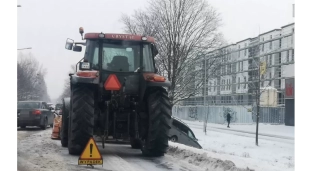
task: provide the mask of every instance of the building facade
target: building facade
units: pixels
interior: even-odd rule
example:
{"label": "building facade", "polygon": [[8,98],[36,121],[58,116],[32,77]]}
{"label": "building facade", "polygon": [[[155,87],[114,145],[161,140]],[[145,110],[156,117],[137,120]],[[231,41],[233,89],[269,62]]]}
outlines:
{"label": "building facade", "polygon": [[[201,79],[205,80],[203,86],[195,91],[199,92],[194,96],[181,102],[181,105],[252,105],[254,102],[256,89],[259,83],[261,88],[271,87],[276,88],[278,93],[277,95],[278,105],[283,105],[284,103],[285,79],[294,78],[294,23],[284,26],[279,29],[276,29],[263,33],[256,37],[246,39],[210,52],[209,54],[203,57],[196,67],[196,71],[201,69],[202,73],[198,75]],[[265,65],[265,72],[261,76],[259,82],[259,67],[260,63]],[[216,71],[216,61],[218,64],[218,68]],[[211,67],[213,62],[215,67]]]}

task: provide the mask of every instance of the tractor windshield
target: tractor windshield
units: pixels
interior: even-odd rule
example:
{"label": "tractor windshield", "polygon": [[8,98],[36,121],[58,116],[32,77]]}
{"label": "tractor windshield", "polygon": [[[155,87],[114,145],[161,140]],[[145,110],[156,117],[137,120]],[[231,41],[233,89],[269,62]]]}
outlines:
{"label": "tractor windshield", "polygon": [[[153,72],[154,70],[151,48],[150,44],[134,43],[128,43],[124,41],[117,41],[113,42],[103,42],[103,49],[102,69],[111,71],[120,72],[134,72],[139,68],[140,64],[140,49],[142,46],[143,52],[143,72]],[[99,42],[92,40],[88,40],[86,46],[85,58],[91,63],[93,69],[99,70],[99,59],[98,61],[99,53]]]}

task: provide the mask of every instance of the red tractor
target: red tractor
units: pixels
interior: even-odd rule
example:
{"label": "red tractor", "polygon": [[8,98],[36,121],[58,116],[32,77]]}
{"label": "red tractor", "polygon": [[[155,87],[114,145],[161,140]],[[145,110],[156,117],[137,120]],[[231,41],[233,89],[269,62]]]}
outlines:
{"label": "red tractor", "polygon": [[77,52],[82,52],[82,46],[85,46],[85,51],[83,59],[77,63],[75,74],[70,74],[70,83],[71,93],[70,98],[63,99],[61,138],[62,146],[68,147],[69,153],[75,155],[81,154],[90,137],[96,136],[100,136],[102,140],[102,146],[105,147],[105,142],[114,141],[130,141],[132,148],[141,149],[142,153],[147,156],[162,156],[166,152],[168,145],[169,132],[171,123],[171,106],[166,89],[172,85],[165,77],[156,74],[157,70],[154,59],[158,52],[155,46],[154,38],[147,36],[121,34],[87,33],[83,36],[83,30],[81,27],[79,31],[82,37],[85,42],[75,42],[71,39],[67,39],[65,48]]}

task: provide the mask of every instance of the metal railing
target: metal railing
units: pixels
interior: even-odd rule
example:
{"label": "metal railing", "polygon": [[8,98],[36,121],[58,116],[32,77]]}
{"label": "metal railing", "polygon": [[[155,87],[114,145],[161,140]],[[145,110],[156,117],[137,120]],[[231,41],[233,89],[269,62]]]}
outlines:
{"label": "metal railing", "polygon": [[[226,117],[227,113],[230,113],[232,117],[231,122],[238,124],[251,124],[255,122],[256,118],[254,114],[256,109],[251,106],[194,106],[173,106],[172,111],[172,116],[182,119],[192,121],[196,120],[204,122],[206,115],[208,115],[207,120],[208,123],[213,123],[222,124],[226,123]],[[260,107],[260,123],[281,124],[285,123],[285,107]]]}

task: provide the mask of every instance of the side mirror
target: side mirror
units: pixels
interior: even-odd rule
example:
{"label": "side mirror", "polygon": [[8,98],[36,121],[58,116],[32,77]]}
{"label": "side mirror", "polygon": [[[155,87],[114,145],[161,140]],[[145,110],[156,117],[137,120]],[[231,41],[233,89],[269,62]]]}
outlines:
{"label": "side mirror", "polygon": [[81,52],[82,50],[82,46],[74,46],[73,49],[73,51],[77,52]]}
{"label": "side mirror", "polygon": [[74,40],[68,38],[66,41],[65,49],[70,50],[72,50],[74,42]]}
{"label": "side mirror", "polygon": [[90,68],[90,63],[88,62],[79,62],[79,70],[90,70],[91,66]]}

